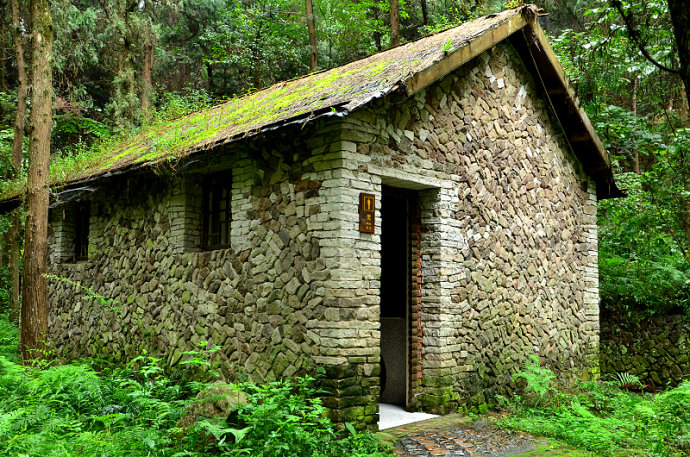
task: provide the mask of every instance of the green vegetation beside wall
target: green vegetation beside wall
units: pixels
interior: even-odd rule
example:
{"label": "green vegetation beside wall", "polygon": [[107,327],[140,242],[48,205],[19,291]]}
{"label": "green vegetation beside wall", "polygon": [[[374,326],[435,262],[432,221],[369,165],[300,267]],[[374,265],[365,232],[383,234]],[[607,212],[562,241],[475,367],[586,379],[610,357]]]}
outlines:
{"label": "green vegetation beside wall", "polygon": [[[307,377],[261,385],[246,382],[221,388],[218,383],[210,384],[174,380],[164,375],[160,360],[146,356],[138,357],[123,368],[112,368],[97,372],[88,362],[43,368],[26,368],[0,356],[0,454],[10,456],[70,457],[74,456],[187,457],[255,455],[282,457],[299,455],[338,457],[347,455],[382,457],[389,454],[369,432],[358,433],[350,426],[342,433],[327,419],[316,390],[311,387],[314,379]],[[204,363],[202,359],[192,358],[194,364]],[[243,399],[231,401],[230,397]]]}
{"label": "green vegetation beside wall", "polygon": [[576,391],[567,392],[557,389],[549,378],[553,374],[536,366],[526,367],[516,378],[524,385],[523,393],[510,399],[501,398],[503,405],[511,414],[501,421],[502,425],[511,429],[554,438],[581,449],[594,452],[600,456],[656,456],[673,457],[687,455],[690,450],[690,382],[685,382],[677,387],[658,394],[633,392],[620,389],[640,389],[641,385],[636,378],[622,376],[616,381],[582,383]]}

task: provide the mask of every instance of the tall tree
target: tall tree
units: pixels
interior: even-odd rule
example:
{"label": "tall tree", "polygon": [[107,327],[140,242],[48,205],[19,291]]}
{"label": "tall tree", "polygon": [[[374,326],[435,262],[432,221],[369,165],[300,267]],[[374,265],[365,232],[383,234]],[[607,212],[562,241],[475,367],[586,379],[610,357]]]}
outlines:
{"label": "tall tree", "polygon": [[[621,0],[609,0],[610,5],[617,10],[623,20],[629,36],[638,48],[641,54],[651,63],[660,70],[673,74],[679,75],[686,89],[686,99],[689,95],[687,90],[690,85],[690,24],[690,5],[684,0],[668,0],[668,10],[673,27],[680,67],[676,68],[659,61],[649,50],[636,21],[635,12],[632,4],[626,10]],[[690,99],[687,99],[688,102],[690,106]]]}
{"label": "tall tree", "polygon": [[680,64],[679,71],[680,76],[684,84],[685,94],[690,107],[690,3],[686,0],[668,0],[669,11],[673,25]]}
{"label": "tall tree", "polygon": [[399,36],[400,34],[400,21],[399,0],[390,0],[390,28],[391,32],[390,37],[390,47],[393,48],[399,46],[400,42]]}
{"label": "tall tree", "polygon": [[24,261],[24,278],[22,290],[21,327],[22,357],[23,362],[44,357],[47,334],[47,282],[44,276],[47,270],[47,241],[48,223],[50,138],[52,118],[52,74],[51,61],[53,34],[49,0],[32,0],[31,8],[32,30],[32,102],[30,117],[31,132],[27,192],[26,227]]}
{"label": "tall tree", "polygon": [[[23,156],[22,152],[27,104],[27,78],[25,60],[24,34],[22,28],[19,0],[11,0],[11,9],[14,47],[17,70],[17,107],[14,124],[12,156],[13,174],[15,178],[21,173]],[[21,241],[21,230],[20,211],[17,209],[12,212],[8,239],[9,243],[10,296],[10,321],[14,322],[18,318],[20,307],[20,297],[19,264]]]}
{"label": "tall tree", "polygon": [[316,71],[318,64],[318,53],[316,37],[315,21],[314,16],[313,4],[312,0],[306,0],[306,10],[308,30],[309,37],[310,51],[310,71]]}
{"label": "tall tree", "polygon": [[0,91],[7,92],[8,88],[7,81],[7,64],[8,60],[7,51],[9,47],[8,38],[8,29],[7,25],[8,23],[5,18],[7,2],[4,0],[0,2],[0,25]]}
{"label": "tall tree", "polygon": [[154,65],[155,45],[154,34],[151,26],[145,28],[143,42],[144,50],[142,72],[142,84],[141,105],[141,109],[145,116],[151,108],[151,98],[153,85],[152,80],[152,76]]}

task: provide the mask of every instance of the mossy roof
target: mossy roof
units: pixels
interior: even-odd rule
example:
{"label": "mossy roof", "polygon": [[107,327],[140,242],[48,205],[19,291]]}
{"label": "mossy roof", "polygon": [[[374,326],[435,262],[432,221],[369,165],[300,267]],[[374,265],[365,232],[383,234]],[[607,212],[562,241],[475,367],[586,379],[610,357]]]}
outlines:
{"label": "mossy roof", "polygon": [[374,99],[386,95],[422,70],[432,66],[446,55],[445,50],[455,49],[520,13],[518,8],[494,15],[484,17],[435,35],[342,66],[273,85],[268,88],[144,131],[130,140],[102,152],[97,165],[82,172],[69,180],[80,180],[101,175],[134,165],[148,165],[173,158],[178,159],[198,151],[207,150],[239,138],[245,138],[293,122],[307,122],[317,117],[337,115],[343,116]]}
{"label": "mossy roof", "polygon": [[[158,126],[149,127],[131,139],[102,148],[81,167],[57,177],[53,172],[51,185],[64,187],[169,161],[177,161],[197,152],[213,149],[221,145],[294,123],[303,123],[330,116],[344,116],[360,107],[397,89],[401,89],[411,94],[427,86],[493,45],[529,24],[535,24],[536,7],[528,5],[483,17],[429,37],[332,69],[276,84],[268,88]],[[596,137],[595,146],[607,169],[608,159]],[[5,192],[4,199],[12,198],[17,199],[20,192]]]}

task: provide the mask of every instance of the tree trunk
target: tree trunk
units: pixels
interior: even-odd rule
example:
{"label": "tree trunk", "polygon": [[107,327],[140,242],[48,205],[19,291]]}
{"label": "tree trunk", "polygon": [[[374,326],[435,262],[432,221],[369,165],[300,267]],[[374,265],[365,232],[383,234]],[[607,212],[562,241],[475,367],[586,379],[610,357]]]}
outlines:
{"label": "tree trunk", "polygon": [[26,68],[24,56],[24,38],[21,32],[21,21],[18,0],[11,0],[12,13],[13,35],[17,66],[18,77],[17,100],[17,110],[14,125],[14,131],[12,155],[12,161],[15,173],[20,173],[22,164],[22,145],[27,105],[27,81]]}
{"label": "tree trunk", "polygon": [[205,62],[205,66],[207,75],[208,85],[208,91],[212,96],[215,95],[215,91],[214,76],[213,68],[210,62]]}
{"label": "tree trunk", "polygon": [[688,128],[690,124],[688,124],[688,105],[689,101],[687,96],[687,92],[684,85],[682,83],[680,86],[679,93],[678,112],[679,116],[683,121],[683,127]]}
{"label": "tree trunk", "polygon": [[390,0],[390,26],[391,30],[390,47],[394,48],[400,45],[399,35],[400,20],[399,9],[399,0]]}
{"label": "tree trunk", "polygon": [[[7,38],[7,23],[4,19],[0,21],[0,91],[4,92],[8,92],[7,79],[7,64],[8,60],[7,53],[7,49],[9,45]],[[6,1],[0,1],[0,11],[4,14],[6,6]]]}
{"label": "tree trunk", "polygon": [[377,25],[374,29],[373,36],[375,44],[377,51],[383,51],[382,44],[382,34],[378,28],[378,23],[380,10],[375,1],[372,7],[372,13],[374,18]]}
{"label": "tree trunk", "polygon": [[[12,158],[12,163],[14,170],[13,174],[15,178],[21,173],[23,158],[22,148],[27,107],[27,95],[28,89],[25,58],[24,37],[21,31],[21,20],[18,0],[11,0],[13,37],[17,68],[17,109],[14,124]],[[20,302],[19,263],[21,244],[21,229],[20,210],[16,209],[10,214],[9,249],[10,297],[10,309],[9,318],[11,322],[15,322],[19,316],[21,304]]]}
{"label": "tree trunk", "polygon": [[315,23],[312,0],[306,0],[306,4],[307,24],[308,28],[309,40],[311,50],[310,57],[310,71],[316,71],[318,64],[318,53],[315,27]]}
{"label": "tree trunk", "polygon": [[262,34],[263,23],[259,22],[257,30],[252,47],[252,57],[251,70],[253,87],[250,89],[255,90],[259,90],[262,88],[262,84],[261,79],[259,73],[259,56],[260,58],[259,44]]}
{"label": "tree trunk", "polygon": [[44,275],[47,270],[47,225],[48,219],[50,138],[52,118],[52,76],[51,61],[53,36],[49,0],[33,0],[31,5],[32,27],[32,107],[30,115],[31,133],[27,193],[26,227],[24,261],[24,278],[22,290],[21,326],[22,360],[25,364],[33,359],[45,358],[45,353],[47,338],[47,285]]}
{"label": "tree trunk", "polygon": [[423,25],[426,26],[428,25],[428,12],[427,1],[425,0],[420,0],[422,12],[423,21]]}
{"label": "tree trunk", "polygon": [[[637,76],[634,77],[633,88],[632,101],[631,105],[633,116],[637,118],[637,99],[639,83],[639,80]],[[633,152],[633,172],[639,175],[641,173],[640,168],[640,156],[637,147]]]}
{"label": "tree trunk", "polygon": [[153,28],[154,26],[152,17],[154,16],[153,7],[153,3],[147,0],[144,5],[144,11],[146,14],[146,18],[144,26],[144,51],[142,71],[142,90],[140,108],[145,119],[147,118],[151,105],[152,87],[152,76],[154,64],[155,49],[156,39]]}
{"label": "tree trunk", "polygon": [[686,0],[668,0],[669,11],[674,29],[674,34],[678,50],[680,65],[679,72],[686,91],[686,100],[690,107],[690,98],[688,98],[690,86],[690,3]]}
{"label": "tree trunk", "polygon": [[142,85],[141,108],[144,117],[147,117],[147,113],[149,112],[151,105],[150,101],[152,92],[152,74],[154,62],[154,54],[155,50],[153,42],[151,41],[145,45],[142,72]]}
{"label": "tree trunk", "polygon": [[132,36],[136,21],[135,15],[139,2],[128,0],[123,2],[114,2],[118,5],[108,13],[112,22],[118,26],[116,28],[119,32],[119,48],[117,54],[118,69],[113,82],[111,97],[116,107],[113,116],[118,127],[125,130],[131,129],[140,118],[140,111],[142,103],[138,89],[133,40]]}
{"label": "tree trunk", "polygon": [[10,215],[10,229],[8,234],[9,248],[9,269],[10,291],[10,299],[9,322],[16,322],[20,314],[21,305],[20,284],[20,265],[21,237],[21,217],[19,209],[15,209]]}

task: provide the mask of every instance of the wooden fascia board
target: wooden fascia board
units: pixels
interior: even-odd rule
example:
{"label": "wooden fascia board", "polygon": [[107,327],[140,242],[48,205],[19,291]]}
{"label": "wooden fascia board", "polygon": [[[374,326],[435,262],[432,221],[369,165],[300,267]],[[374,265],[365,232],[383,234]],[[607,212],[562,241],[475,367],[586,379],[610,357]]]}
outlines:
{"label": "wooden fascia board", "polygon": [[576,142],[581,142],[585,140],[591,141],[593,147],[597,152],[598,157],[603,163],[605,167],[610,168],[611,164],[607,153],[593,127],[588,117],[580,106],[577,96],[553,50],[548,42],[545,34],[539,24],[535,20],[530,22],[524,31],[529,35],[526,40],[529,47],[545,59],[550,71],[555,77],[557,81],[555,85],[546,88],[550,95],[557,95],[565,98],[573,111],[576,112],[582,124],[583,131],[569,137],[569,141]]}
{"label": "wooden fascia board", "polygon": [[427,87],[450,73],[519,30],[526,26],[528,22],[522,13],[518,12],[504,22],[492,28],[458,48],[450,52],[440,60],[429,67],[417,73],[403,83],[408,97]]}

